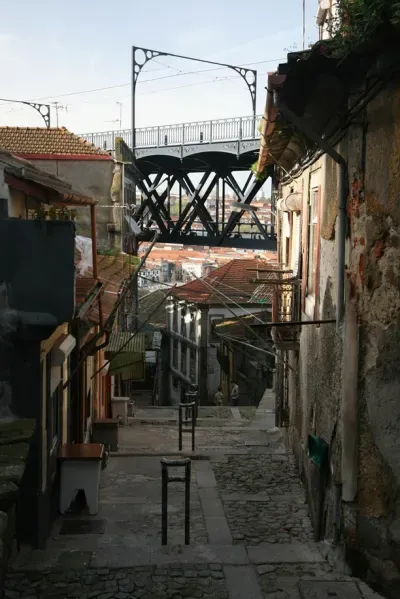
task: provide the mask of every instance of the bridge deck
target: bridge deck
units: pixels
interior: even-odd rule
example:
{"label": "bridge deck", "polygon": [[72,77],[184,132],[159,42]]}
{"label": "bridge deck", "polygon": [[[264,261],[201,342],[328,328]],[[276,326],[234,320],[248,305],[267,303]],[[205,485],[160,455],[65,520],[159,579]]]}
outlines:
{"label": "bridge deck", "polygon": [[[240,117],[167,125],[155,126],[136,129],[136,148],[159,148],[167,146],[182,146],[194,144],[214,144],[224,142],[236,142],[244,140],[255,140],[259,138],[259,127],[263,117],[244,116]],[[109,150],[114,148],[116,138],[122,137],[127,145],[132,149],[132,129],[127,129],[93,133],[84,133],[79,135],[84,139],[101,148]]]}

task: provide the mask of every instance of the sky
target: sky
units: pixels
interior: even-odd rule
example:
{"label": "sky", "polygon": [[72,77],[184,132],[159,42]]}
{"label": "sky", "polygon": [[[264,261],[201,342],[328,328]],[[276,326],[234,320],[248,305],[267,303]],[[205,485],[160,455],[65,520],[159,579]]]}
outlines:
{"label": "sky", "polygon": [[[131,127],[131,61],[133,45],[207,60],[252,68],[258,70],[257,111],[260,115],[264,110],[267,73],[274,70],[290,51],[302,49],[302,20],[303,0],[253,0],[249,2],[234,0],[203,0],[199,2],[184,0],[120,0],[116,3],[103,0],[35,0],[21,0],[3,4],[0,26],[0,98],[51,103],[51,124],[56,127],[56,112],[53,102],[59,102],[58,124],[76,133],[86,133],[119,129],[121,115],[123,128]],[[251,115],[251,98],[244,81],[232,70],[176,58],[160,57],[146,64],[138,78],[136,109],[137,126],[141,127]],[[41,116],[32,108],[0,101],[0,126],[44,126]],[[318,39],[318,31],[314,21],[318,0],[306,0],[306,47]]]}

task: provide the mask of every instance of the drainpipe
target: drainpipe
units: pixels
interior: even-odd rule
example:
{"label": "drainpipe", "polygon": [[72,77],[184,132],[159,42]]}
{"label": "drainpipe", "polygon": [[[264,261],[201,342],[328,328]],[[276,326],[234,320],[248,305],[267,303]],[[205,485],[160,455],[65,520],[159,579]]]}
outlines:
{"label": "drainpipe", "polygon": [[343,156],[336,152],[334,148],[307,124],[282,102],[280,101],[279,94],[275,91],[274,98],[275,106],[285,119],[292,124],[302,133],[312,141],[327,154],[337,163],[339,168],[338,189],[338,205],[337,256],[338,261],[337,272],[337,291],[336,314],[336,330],[339,331],[344,315],[344,290],[345,268],[345,247],[346,225],[346,208],[348,191],[347,174],[347,163]]}

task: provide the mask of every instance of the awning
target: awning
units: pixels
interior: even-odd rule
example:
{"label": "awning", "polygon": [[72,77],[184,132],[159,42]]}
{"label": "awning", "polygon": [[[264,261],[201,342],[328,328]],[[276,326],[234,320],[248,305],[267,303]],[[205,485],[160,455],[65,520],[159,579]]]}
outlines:
{"label": "awning", "polygon": [[144,333],[135,333],[123,331],[111,333],[109,343],[105,349],[105,357],[110,360],[109,375],[120,375],[123,380],[143,380],[145,377],[145,359],[146,337]]}
{"label": "awning", "polygon": [[112,358],[111,359],[108,375],[121,375],[122,380],[126,381],[129,380],[143,380],[145,377],[145,366],[144,353],[131,353],[129,352],[125,353],[121,353]]}
{"label": "awning", "polygon": [[113,353],[121,352],[126,353],[144,353],[146,349],[146,337],[145,333],[139,333],[127,332],[114,332],[110,334],[109,343],[105,349],[106,352]]}

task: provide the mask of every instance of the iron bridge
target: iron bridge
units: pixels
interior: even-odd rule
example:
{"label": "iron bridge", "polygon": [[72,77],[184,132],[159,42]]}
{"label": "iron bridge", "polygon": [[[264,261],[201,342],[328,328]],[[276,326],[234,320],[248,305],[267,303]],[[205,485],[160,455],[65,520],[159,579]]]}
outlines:
{"label": "iron bridge", "polygon": [[[274,222],[261,222],[256,212],[249,207],[264,183],[254,177],[250,168],[257,158],[260,145],[259,129],[262,116],[241,117],[135,129],[135,147],[128,160],[134,164],[133,170],[137,201],[132,216],[141,229],[139,240],[144,241],[151,239],[156,231],[160,233],[159,242],[176,244],[210,246],[219,246],[276,251],[276,238]],[[119,138],[123,138],[127,148],[132,148],[132,129],[80,134],[82,138],[105,150],[113,151]],[[227,201],[227,195],[234,196],[236,211],[232,211],[231,201]],[[243,203],[244,211],[239,209],[236,203]],[[139,202],[137,192],[141,195]]]}

